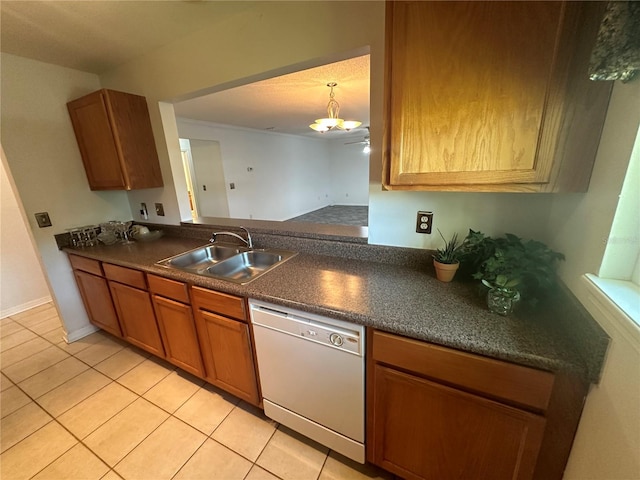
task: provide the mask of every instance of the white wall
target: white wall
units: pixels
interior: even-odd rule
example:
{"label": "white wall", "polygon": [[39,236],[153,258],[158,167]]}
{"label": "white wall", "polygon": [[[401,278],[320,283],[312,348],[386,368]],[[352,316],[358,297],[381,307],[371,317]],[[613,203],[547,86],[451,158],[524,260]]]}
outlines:
{"label": "white wall", "polygon": [[[53,233],[62,233],[68,228],[90,224],[112,219],[131,219],[131,213],[125,192],[90,192],[66,106],[68,101],[99,89],[100,85],[96,75],[60,67],[3,53],[0,58],[2,70],[1,95],[1,129],[2,145],[32,232],[52,293],[68,334],[72,339],[92,329],[87,319],[66,255],[58,250]],[[49,211],[53,227],[38,229],[33,213]]]}
{"label": "white wall", "polygon": [[611,337],[611,344],[601,382],[589,394],[567,468],[565,479],[640,479],[640,360],[640,335],[634,337],[616,321],[593,307],[592,297],[582,276],[586,273],[597,274],[601,263],[640,121],[640,81],[636,80],[627,84],[615,84],[589,190],[587,194],[561,195],[554,196],[545,230],[547,234],[546,240],[552,248],[566,253],[567,257],[560,270],[561,277],[577,297],[590,311]]}
{"label": "white wall", "polygon": [[[230,217],[244,219],[285,220],[331,204],[331,162],[328,143],[321,140],[214,124],[178,118],[178,130],[181,138],[218,141],[220,145]],[[229,183],[234,183],[236,189],[230,189]]]}
{"label": "white wall", "polygon": [[[180,138],[200,139],[219,146],[223,171],[221,175],[212,171],[202,176],[203,164],[197,160],[192,141],[191,150],[199,186],[198,195],[202,211],[200,216],[215,216],[269,220],[285,220],[317,209],[327,205],[368,205],[368,193],[369,160],[368,155],[362,153],[362,144],[345,144],[345,140],[324,140],[249,129],[178,118],[177,123]],[[219,202],[218,197],[203,203],[209,191],[209,197],[216,196],[214,190],[203,191],[201,183],[206,183],[218,189],[224,188],[225,202],[229,207],[229,212],[215,214],[212,202]],[[262,170],[257,172],[253,164],[261,166]],[[234,183],[236,188],[230,190],[229,183]],[[254,168],[250,173],[246,168]]]}
{"label": "white wall", "polygon": [[587,307],[612,339],[610,345],[601,382],[597,386],[593,386],[588,396],[578,430],[564,476],[564,480],[637,480],[640,475],[640,329],[633,333],[628,329],[623,328],[617,315],[607,315],[606,310],[593,301],[587,302]]}
{"label": "white wall", "polygon": [[[544,236],[553,194],[476,193],[382,191],[379,183],[374,183],[370,189],[369,243],[378,244],[434,249],[442,246],[442,240],[435,229],[440,229],[447,239],[456,231],[463,239],[471,228],[491,236],[499,236],[505,233],[512,233],[524,238],[540,239]],[[430,211],[434,213],[432,235],[415,233],[417,211]]]}
{"label": "white wall", "polygon": [[369,155],[364,153],[362,143],[345,145],[345,141],[351,142],[360,140],[349,136],[348,140],[335,139],[329,142],[329,153],[331,161],[331,193],[332,203],[338,205],[353,205],[366,206],[369,202]]}
{"label": "white wall", "polygon": [[583,288],[580,278],[584,273],[598,273],[612,225],[615,212],[634,144],[640,121],[640,80],[626,84],[616,82],[609,106],[607,117],[593,171],[588,194],[554,195],[547,228],[548,242],[568,254],[567,261],[562,263],[560,272],[564,280],[579,299]]}
{"label": "white wall", "polygon": [[4,151],[0,149],[2,159],[0,173],[0,250],[2,254],[0,258],[0,319],[50,301],[51,297],[39,260],[18,199],[15,195],[13,181],[7,168]]}

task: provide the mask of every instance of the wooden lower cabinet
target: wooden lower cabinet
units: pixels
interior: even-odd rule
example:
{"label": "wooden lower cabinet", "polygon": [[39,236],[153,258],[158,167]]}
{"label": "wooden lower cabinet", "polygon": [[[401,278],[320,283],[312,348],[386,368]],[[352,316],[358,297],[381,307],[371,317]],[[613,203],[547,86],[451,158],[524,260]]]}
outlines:
{"label": "wooden lower cabinet", "polygon": [[408,478],[433,479],[527,479],[532,477],[538,452],[543,435],[545,421],[543,417],[383,366],[375,365],[375,419],[373,423],[374,459],[379,466]]}
{"label": "wooden lower cabinet", "polygon": [[116,336],[122,338],[123,334],[113,305],[108,284],[106,279],[80,270],[74,270],[74,275],[90,321],[95,325]]}
{"label": "wooden lower cabinet", "polygon": [[561,479],[578,423],[588,385],[562,373],[556,374],[451,349],[375,330],[369,329],[367,340],[367,460],[406,479],[479,479],[496,480]]}
{"label": "wooden lower cabinet", "polygon": [[153,295],[153,301],[158,325],[164,346],[167,360],[188,372],[200,377],[205,377],[205,372],[199,346],[191,306],[168,299],[158,295]]}
{"label": "wooden lower cabinet", "polygon": [[[249,326],[246,320],[246,312],[242,298],[196,287],[191,290],[197,329],[202,355],[205,363],[206,379],[211,383],[254,405],[260,405],[260,400],[255,363]],[[225,315],[219,313],[224,311]]]}
{"label": "wooden lower cabinet", "polygon": [[97,326],[155,355],[165,359],[184,370],[258,407],[261,403],[251,333],[247,318],[246,302],[244,298],[198,287],[189,287],[186,283],[173,280],[141,271],[75,255],[68,255],[90,320]]}
{"label": "wooden lower cabinet", "polygon": [[149,292],[115,282],[110,281],[109,285],[114,304],[123,329],[124,338],[131,343],[153,354],[164,358],[165,354],[157,324]]}
{"label": "wooden lower cabinet", "polygon": [[213,383],[243,399],[253,404],[259,403],[255,371],[248,325],[242,322],[217,315],[202,310],[200,316],[204,323],[206,335],[204,340],[212,353],[211,360],[211,368],[209,374]]}

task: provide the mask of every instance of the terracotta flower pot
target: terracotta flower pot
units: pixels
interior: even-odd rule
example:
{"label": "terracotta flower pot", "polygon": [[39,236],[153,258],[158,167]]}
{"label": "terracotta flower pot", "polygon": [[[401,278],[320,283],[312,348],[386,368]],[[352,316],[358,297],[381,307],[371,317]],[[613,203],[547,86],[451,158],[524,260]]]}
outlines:
{"label": "terracotta flower pot", "polygon": [[443,282],[450,282],[454,278],[455,274],[459,267],[459,261],[454,264],[449,264],[441,263],[434,259],[433,262],[436,272],[437,279]]}

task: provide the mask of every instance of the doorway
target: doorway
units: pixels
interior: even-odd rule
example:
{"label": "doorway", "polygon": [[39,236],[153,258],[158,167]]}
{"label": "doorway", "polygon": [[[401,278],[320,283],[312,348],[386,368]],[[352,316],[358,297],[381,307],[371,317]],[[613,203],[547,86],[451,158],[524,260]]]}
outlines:
{"label": "doorway", "polygon": [[191,139],[180,139],[183,167],[184,168],[192,218],[203,217],[221,217],[228,218],[229,210],[220,144],[216,141]]}

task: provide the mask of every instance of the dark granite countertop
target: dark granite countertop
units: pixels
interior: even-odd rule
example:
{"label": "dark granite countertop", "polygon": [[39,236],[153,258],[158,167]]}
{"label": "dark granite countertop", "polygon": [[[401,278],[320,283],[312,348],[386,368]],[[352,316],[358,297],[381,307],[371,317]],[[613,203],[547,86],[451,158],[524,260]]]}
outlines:
{"label": "dark granite countertop", "polygon": [[448,284],[437,281],[433,272],[422,265],[414,267],[306,253],[300,253],[245,286],[154,265],[157,261],[205,244],[202,239],[175,237],[165,237],[154,242],[82,248],[64,248],[67,252],[168,277],[215,290],[270,302],[352,322],[458,349],[527,366],[553,371],[561,370],[576,373],[591,382],[597,382],[604,352],[588,352],[593,345],[576,344],[575,339],[569,339],[558,318],[566,313],[563,308],[549,307],[543,311],[511,317],[502,317],[488,311],[484,298],[480,296],[476,285],[453,282]]}

